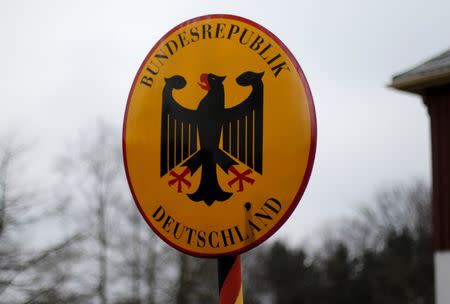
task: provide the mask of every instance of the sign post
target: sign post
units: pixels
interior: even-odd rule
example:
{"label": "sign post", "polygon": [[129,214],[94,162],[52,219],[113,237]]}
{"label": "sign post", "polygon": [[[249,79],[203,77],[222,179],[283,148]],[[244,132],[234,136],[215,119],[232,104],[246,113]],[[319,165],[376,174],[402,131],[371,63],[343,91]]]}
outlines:
{"label": "sign post", "polygon": [[234,256],[227,256],[218,258],[218,272],[219,294],[219,304],[243,304],[243,292],[241,270],[240,255],[236,255]]}
{"label": "sign post", "polygon": [[307,81],[298,63],[286,46],[273,34],[263,27],[245,18],[229,15],[208,15],[188,20],[175,27],[159,40],[146,57],[135,78],[128,98],[123,129],[123,154],[128,182],[138,209],[154,232],[169,245],[184,253],[199,257],[218,258],[219,282],[221,303],[242,303],[242,293],[239,255],[262,243],[280,228],[296,207],[307,185],[312,169],[316,146],[316,122],[314,106]]}

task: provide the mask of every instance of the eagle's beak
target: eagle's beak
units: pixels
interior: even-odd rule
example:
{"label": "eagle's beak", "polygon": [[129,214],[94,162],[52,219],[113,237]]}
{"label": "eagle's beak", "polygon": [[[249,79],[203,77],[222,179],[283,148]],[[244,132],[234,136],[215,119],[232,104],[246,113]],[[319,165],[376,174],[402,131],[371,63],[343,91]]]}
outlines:
{"label": "eagle's beak", "polygon": [[208,80],[208,74],[204,73],[202,74],[201,74],[200,78],[200,82],[198,82],[198,85],[203,89],[208,91],[210,90],[210,86]]}

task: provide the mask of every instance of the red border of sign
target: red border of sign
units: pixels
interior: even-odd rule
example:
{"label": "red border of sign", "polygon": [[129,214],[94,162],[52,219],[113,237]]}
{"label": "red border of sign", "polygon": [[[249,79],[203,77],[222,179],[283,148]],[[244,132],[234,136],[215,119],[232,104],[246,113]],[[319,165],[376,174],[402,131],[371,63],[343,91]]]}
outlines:
{"label": "red border of sign", "polygon": [[[215,258],[223,256],[227,256],[240,254],[254,248],[262,243],[275,233],[285,222],[289,217],[297,206],[307,186],[312,170],[315,156],[317,140],[317,129],[315,109],[312,96],[309,85],[303,72],[298,62],[283,42],[267,29],[260,25],[248,19],[234,15],[226,14],[211,14],[190,19],[176,26],[162,37],[154,46],[150,51],[142,63],[136,75],[129,93],[123,124],[122,144],[124,164],[127,178],[130,189],[137,207],[147,223],[158,236],[168,244],[174,248],[184,253],[198,257]],[[305,89],[310,113],[311,125],[311,142],[308,161],[304,177],[297,193],[288,209],[281,219],[264,235],[258,240],[238,250],[222,254],[204,254],[191,251],[182,248],[164,237],[151,223],[143,211],[137,199],[129,176],[126,153],[126,125],[131,97],[134,91],[139,76],[147,61],[161,42],[178,29],[193,22],[206,19],[216,19],[221,18],[236,20],[253,26],[264,32],[274,40],[286,53],[296,68]]]}

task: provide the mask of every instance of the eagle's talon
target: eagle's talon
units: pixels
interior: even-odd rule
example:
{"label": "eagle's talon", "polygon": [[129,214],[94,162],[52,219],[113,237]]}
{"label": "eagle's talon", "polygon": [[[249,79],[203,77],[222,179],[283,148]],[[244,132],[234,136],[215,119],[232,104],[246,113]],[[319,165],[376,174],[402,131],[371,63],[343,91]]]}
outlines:
{"label": "eagle's talon", "polygon": [[181,193],[182,191],[182,186],[183,182],[189,189],[191,187],[191,183],[186,179],[185,180],[186,175],[190,173],[190,169],[189,168],[185,168],[185,170],[180,174],[177,173],[172,170],[169,174],[175,178],[168,181],[168,185],[171,186],[175,184],[176,182],[177,186],[177,192]]}
{"label": "eagle's talon", "polygon": [[255,181],[254,179],[248,176],[249,175],[253,172],[251,169],[248,169],[242,172],[242,173],[237,170],[233,165],[229,170],[233,173],[236,177],[229,181],[228,184],[231,187],[234,183],[239,182],[239,187],[237,191],[238,192],[242,192],[244,189],[244,182],[248,183],[252,185]]}

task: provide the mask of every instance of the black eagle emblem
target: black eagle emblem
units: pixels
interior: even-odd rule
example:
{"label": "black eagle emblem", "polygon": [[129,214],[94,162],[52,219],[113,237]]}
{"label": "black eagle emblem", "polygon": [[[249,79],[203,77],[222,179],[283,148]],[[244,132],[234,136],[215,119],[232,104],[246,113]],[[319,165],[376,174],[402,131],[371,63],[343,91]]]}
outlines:
{"label": "black eagle emblem", "polygon": [[[161,146],[161,154],[160,173],[161,177],[168,173],[174,178],[169,181],[169,185],[177,184],[178,192],[182,192],[182,184],[191,187],[190,182],[185,178],[188,174],[192,175],[201,167],[201,176],[200,183],[196,191],[187,195],[193,201],[203,201],[209,206],[216,201],[225,201],[231,197],[232,193],[224,191],[219,184],[217,177],[216,165],[227,174],[231,173],[236,176],[227,184],[231,185],[238,182],[239,191],[243,191],[244,181],[253,185],[254,179],[248,176],[253,170],[262,175],[263,117],[263,86],[262,77],[264,73],[258,73],[247,71],[235,79],[239,86],[251,86],[252,90],[247,98],[236,106],[229,108],[225,108],[225,95],[223,81],[225,77],[209,74],[201,74],[199,84],[201,88],[207,91],[196,110],[185,108],[176,101],[173,96],[173,90],[178,90],[185,87],[186,81],[183,76],[178,75],[165,79],[165,84],[162,95]],[[240,162],[250,168],[240,173],[235,167]],[[177,173],[172,169],[181,164],[185,168],[183,172]]]}

